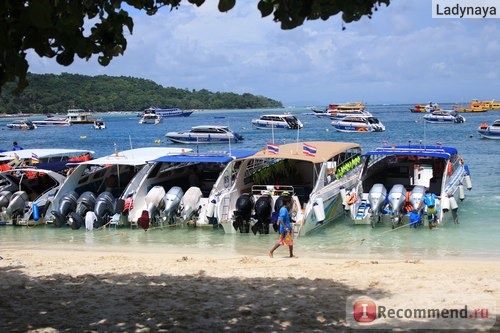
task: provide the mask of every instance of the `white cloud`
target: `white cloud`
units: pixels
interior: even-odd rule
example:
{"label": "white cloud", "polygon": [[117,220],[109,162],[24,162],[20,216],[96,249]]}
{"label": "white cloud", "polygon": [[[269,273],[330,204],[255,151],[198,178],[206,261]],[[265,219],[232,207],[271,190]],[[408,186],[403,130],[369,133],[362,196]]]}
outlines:
{"label": "white cloud", "polygon": [[454,101],[473,98],[500,99],[498,88],[500,43],[494,37],[500,34],[500,20],[432,19],[430,2],[413,0],[393,3],[388,7],[382,6],[371,19],[363,18],[358,22],[346,25],[346,30],[342,32],[340,19],[336,16],[327,21],[308,21],[301,27],[283,32],[271,17],[261,18],[254,2],[238,2],[235,8],[227,13],[219,13],[215,2],[208,2],[198,8],[192,5],[183,5],[177,10],[169,11],[166,7],[154,16],[134,13],[135,30],[128,40],[128,46],[124,56],[114,59],[108,67],[99,66],[96,60],[76,62],[68,68],[57,65],[54,60],[40,59],[36,56],[30,56],[30,70],[35,73],[66,72],[89,74],[123,75],[150,79],[162,85],[183,88],[258,94],[283,101],[286,105],[305,100],[312,104],[322,104],[352,100],[363,100],[370,103],[405,102],[410,103],[429,100]]}

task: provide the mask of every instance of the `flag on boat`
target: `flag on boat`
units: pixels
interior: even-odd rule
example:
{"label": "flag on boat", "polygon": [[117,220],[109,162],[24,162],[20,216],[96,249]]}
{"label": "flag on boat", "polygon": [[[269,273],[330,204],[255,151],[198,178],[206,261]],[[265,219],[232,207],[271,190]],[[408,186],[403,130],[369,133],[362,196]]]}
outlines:
{"label": "flag on boat", "polygon": [[442,142],[440,141],[436,141],[436,146],[440,148],[442,148]]}
{"label": "flag on boat", "polygon": [[317,151],[316,147],[306,143],[304,143],[303,146],[303,154],[314,157],[315,156]]}
{"label": "flag on boat", "polygon": [[274,143],[267,143],[267,149],[269,153],[274,154],[278,154],[279,152],[279,145]]}
{"label": "flag on boat", "polygon": [[33,152],[32,152],[31,156],[31,160],[32,164],[34,164],[39,163],[39,159],[38,155]]}

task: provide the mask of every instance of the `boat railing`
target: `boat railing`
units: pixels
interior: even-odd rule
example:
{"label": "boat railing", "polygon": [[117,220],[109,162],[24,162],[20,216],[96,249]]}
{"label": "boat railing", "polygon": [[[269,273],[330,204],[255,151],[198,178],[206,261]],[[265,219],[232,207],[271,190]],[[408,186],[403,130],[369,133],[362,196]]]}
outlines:
{"label": "boat railing", "polygon": [[286,192],[290,195],[294,195],[295,193],[294,187],[289,185],[253,185],[251,189],[252,193],[252,195],[260,195],[268,193],[268,194],[273,195],[279,196]]}

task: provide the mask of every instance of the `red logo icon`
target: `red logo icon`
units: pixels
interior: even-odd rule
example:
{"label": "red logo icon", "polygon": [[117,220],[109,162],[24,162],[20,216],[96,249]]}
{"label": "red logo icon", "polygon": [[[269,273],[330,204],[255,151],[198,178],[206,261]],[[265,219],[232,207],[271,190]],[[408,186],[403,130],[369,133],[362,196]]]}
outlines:
{"label": "red logo icon", "polygon": [[374,301],[368,298],[362,298],[355,301],[353,305],[353,313],[354,319],[358,322],[365,323],[374,321],[376,318],[376,305]]}

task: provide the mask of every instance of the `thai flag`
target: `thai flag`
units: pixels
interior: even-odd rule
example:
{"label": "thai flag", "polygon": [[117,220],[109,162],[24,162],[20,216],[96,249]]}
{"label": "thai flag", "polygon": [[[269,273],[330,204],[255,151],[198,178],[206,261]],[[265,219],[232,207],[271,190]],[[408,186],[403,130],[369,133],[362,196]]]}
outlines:
{"label": "thai flag", "polygon": [[31,157],[31,161],[33,164],[38,163],[39,163],[39,160],[38,155],[32,152]]}
{"label": "thai flag", "polygon": [[440,141],[436,141],[436,146],[440,148],[442,148],[442,142]]}
{"label": "thai flag", "polygon": [[279,152],[279,145],[274,143],[267,143],[267,149],[269,153],[274,154],[278,154]]}
{"label": "thai flag", "polygon": [[310,156],[315,156],[317,151],[316,147],[306,143],[304,143],[303,146],[303,154]]}

